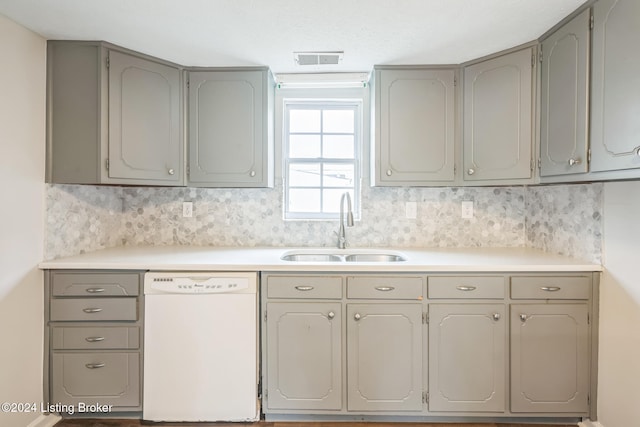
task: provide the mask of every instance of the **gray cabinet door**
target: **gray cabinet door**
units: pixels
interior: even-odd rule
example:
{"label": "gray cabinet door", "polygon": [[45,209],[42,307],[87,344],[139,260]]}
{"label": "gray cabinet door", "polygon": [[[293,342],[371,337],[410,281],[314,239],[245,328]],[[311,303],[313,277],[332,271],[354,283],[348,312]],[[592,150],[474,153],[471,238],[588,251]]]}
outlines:
{"label": "gray cabinet door", "polygon": [[376,143],[374,148],[375,170],[373,178],[375,185],[425,185],[439,181],[454,181],[455,113],[455,89],[454,82],[456,70],[450,69],[415,69],[409,70],[383,69],[376,70],[375,85],[376,100],[375,114]]}
{"label": "gray cabinet door", "polygon": [[477,181],[488,180],[493,181],[529,179],[532,175],[531,165],[532,153],[532,49],[525,49],[469,66],[464,69],[464,136],[463,140],[464,162],[463,176],[465,181]]}
{"label": "gray cabinet door", "polygon": [[215,187],[253,187],[268,186],[268,147],[267,100],[268,70],[257,70],[255,71],[197,71],[189,73],[189,146],[189,182],[193,185]]}
{"label": "gray cabinet door", "polygon": [[183,175],[183,148],[181,126],[181,90],[179,69],[115,51],[110,51],[109,59],[109,178],[122,179],[134,179],[139,182],[160,183],[167,185],[181,185]]}
{"label": "gray cabinet door", "polygon": [[431,304],[429,308],[429,411],[482,412],[504,412],[505,408],[506,340],[506,327],[505,306],[501,304]]}
{"label": "gray cabinet door", "polygon": [[592,171],[602,171],[640,168],[640,56],[637,52],[640,41],[640,3],[636,0],[600,0],[594,4],[593,11],[594,17],[592,75],[591,126]]}
{"label": "gray cabinet door", "polygon": [[561,175],[587,172],[588,127],[587,129],[588,103],[590,32],[590,10],[587,9],[542,42],[541,50],[542,59],[541,106],[541,143],[541,176]]}
{"label": "gray cabinet door", "polygon": [[512,304],[511,311],[511,412],[584,413],[588,411],[589,371],[588,322],[588,308],[586,304]]}
{"label": "gray cabinet door", "polygon": [[342,409],[342,314],[340,302],[320,303],[267,303],[266,351],[267,355],[267,410],[277,409],[338,410]]}
{"label": "gray cabinet door", "polygon": [[348,411],[421,411],[422,407],[422,304],[388,304],[347,304],[347,379]]}

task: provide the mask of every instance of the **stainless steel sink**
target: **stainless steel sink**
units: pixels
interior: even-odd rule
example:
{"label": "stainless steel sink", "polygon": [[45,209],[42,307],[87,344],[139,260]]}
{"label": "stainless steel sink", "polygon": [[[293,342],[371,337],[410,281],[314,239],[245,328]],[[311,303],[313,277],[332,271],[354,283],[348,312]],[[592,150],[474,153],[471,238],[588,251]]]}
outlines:
{"label": "stainless steel sink", "polygon": [[402,256],[397,254],[379,253],[362,253],[358,254],[345,255],[345,261],[348,262],[401,262],[407,260]]}
{"label": "stainless steel sink", "polygon": [[406,261],[406,257],[401,253],[382,250],[347,250],[338,252],[317,250],[314,251],[301,249],[287,252],[280,258],[284,261],[299,262],[325,262],[374,263],[397,262]]}
{"label": "stainless steel sink", "polygon": [[308,262],[342,262],[343,258],[338,255],[328,254],[300,253],[290,253],[282,256],[281,259],[285,261]]}

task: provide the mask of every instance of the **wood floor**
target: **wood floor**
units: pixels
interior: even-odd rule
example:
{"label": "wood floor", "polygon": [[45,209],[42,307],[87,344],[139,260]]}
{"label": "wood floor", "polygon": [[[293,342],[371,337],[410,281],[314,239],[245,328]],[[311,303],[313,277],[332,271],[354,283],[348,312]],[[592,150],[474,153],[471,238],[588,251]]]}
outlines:
{"label": "wood floor", "polygon": [[[138,420],[112,420],[78,419],[68,419],[60,421],[54,427],[134,427],[147,426],[170,427],[185,427],[189,426],[198,427],[543,427],[539,424],[507,424],[485,423],[385,423],[343,422],[338,423],[320,422],[269,422],[245,423],[164,423],[146,422]],[[545,424],[544,427],[575,427],[575,424]]]}

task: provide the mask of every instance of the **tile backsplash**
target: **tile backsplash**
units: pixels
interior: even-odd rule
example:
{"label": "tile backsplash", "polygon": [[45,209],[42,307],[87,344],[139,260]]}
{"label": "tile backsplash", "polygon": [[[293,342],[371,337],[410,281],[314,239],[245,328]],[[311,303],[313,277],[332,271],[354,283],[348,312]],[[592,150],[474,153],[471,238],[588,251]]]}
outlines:
{"label": "tile backsplash", "polygon": [[[52,184],[47,187],[47,225],[46,258],[51,259],[117,245],[293,246],[335,246],[338,221],[283,221],[282,216],[282,188],[264,189],[225,189],[77,186]],[[346,231],[352,247],[534,247],[599,263],[601,255],[601,218],[602,184],[581,184],[537,187],[386,188],[363,186],[361,220]],[[474,218],[461,219],[461,204],[462,200],[472,200],[474,204]],[[406,219],[404,202],[416,202],[418,216],[414,219]],[[182,218],[182,201],[192,201],[194,210],[192,218]]]}

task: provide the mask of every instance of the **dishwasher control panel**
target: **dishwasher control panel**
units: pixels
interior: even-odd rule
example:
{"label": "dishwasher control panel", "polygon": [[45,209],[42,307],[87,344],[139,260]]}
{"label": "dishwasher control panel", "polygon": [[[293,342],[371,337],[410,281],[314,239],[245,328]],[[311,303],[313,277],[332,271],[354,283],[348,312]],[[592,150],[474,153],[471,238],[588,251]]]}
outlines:
{"label": "dishwasher control panel", "polygon": [[145,294],[203,294],[226,293],[256,293],[257,273],[213,273],[195,272],[191,273],[179,272],[149,272],[145,274],[144,285]]}

